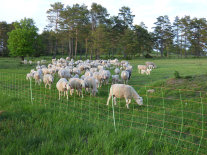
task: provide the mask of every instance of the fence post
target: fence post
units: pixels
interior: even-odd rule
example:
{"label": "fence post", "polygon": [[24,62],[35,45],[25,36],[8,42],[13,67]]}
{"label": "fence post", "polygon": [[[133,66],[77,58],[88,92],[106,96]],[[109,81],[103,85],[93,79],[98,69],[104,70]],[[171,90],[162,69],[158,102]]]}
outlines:
{"label": "fence post", "polygon": [[31,83],[32,79],[30,77],[30,92],[31,96],[30,94],[31,98],[31,102],[33,105],[33,100],[32,87],[32,81]]}
{"label": "fence post", "polygon": [[[114,100],[113,95],[112,95],[112,110],[113,110],[113,122],[114,122],[114,128],[116,133],[116,122],[115,122],[114,103],[113,103],[113,100]],[[112,93],[113,94],[113,93]]]}

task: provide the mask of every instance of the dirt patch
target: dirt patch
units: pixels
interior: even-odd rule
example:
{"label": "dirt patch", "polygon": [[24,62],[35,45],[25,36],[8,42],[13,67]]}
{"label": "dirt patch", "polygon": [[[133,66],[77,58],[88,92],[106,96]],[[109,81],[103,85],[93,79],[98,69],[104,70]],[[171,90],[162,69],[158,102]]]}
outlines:
{"label": "dirt patch", "polygon": [[186,79],[176,79],[172,78],[172,79],[167,80],[166,84],[169,85],[178,85],[182,84],[186,82]]}

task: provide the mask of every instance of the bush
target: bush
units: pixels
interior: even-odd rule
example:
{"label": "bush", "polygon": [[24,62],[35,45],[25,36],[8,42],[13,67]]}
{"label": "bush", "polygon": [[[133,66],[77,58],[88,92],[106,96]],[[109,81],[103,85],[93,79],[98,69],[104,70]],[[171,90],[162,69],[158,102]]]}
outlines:
{"label": "bush", "polygon": [[181,78],[181,77],[178,71],[175,71],[174,74],[174,76],[176,79]]}

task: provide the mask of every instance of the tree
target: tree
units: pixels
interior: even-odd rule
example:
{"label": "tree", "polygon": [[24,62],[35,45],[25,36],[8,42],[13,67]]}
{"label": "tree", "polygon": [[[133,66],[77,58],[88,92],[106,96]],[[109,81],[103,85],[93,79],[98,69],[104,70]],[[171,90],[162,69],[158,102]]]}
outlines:
{"label": "tree", "polygon": [[169,55],[169,51],[173,46],[173,37],[174,39],[172,27],[169,19],[167,15],[163,16],[159,16],[157,19],[157,22],[153,23],[157,26],[152,28],[154,28],[155,45],[155,48],[160,51],[161,55],[162,58],[165,54],[167,56]]}
{"label": "tree", "polygon": [[5,22],[0,22],[0,54],[3,56],[8,56],[9,52],[8,48],[7,48],[8,32],[10,32],[13,28],[12,24],[8,24]]}
{"label": "tree", "polygon": [[136,49],[137,53],[145,55],[145,53],[148,54],[146,53],[151,53],[153,44],[152,40],[152,36],[150,34],[147,30],[145,25],[142,22],[141,25],[135,25],[134,28],[136,43]]}
{"label": "tree", "polygon": [[12,56],[20,56],[24,61],[24,57],[28,55],[34,55],[37,50],[37,45],[39,45],[38,35],[37,32],[38,30],[36,26],[35,25],[33,20],[29,18],[25,18],[21,20],[20,20],[19,24],[18,22],[14,23],[14,30],[8,33],[9,37],[8,42],[8,47]]}
{"label": "tree", "polygon": [[127,29],[128,27],[131,28],[133,27],[133,19],[135,16],[136,15],[132,15],[132,13],[129,7],[124,6],[120,9],[119,10],[118,16],[120,20],[121,19],[123,22],[123,27],[124,25]]}
{"label": "tree", "polygon": [[58,47],[58,32],[60,25],[60,13],[63,9],[63,5],[64,6],[61,2],[57,2],[53,4],[51,4],[51,10],[50,8],[47,12],[48,16],[47,16],[50,22],[48,26],[50,29],[54,30],[56,39],[55,46],[55,48],[53,58],[57,57],[56,56],[57,51],[58,53],[57,45]]}

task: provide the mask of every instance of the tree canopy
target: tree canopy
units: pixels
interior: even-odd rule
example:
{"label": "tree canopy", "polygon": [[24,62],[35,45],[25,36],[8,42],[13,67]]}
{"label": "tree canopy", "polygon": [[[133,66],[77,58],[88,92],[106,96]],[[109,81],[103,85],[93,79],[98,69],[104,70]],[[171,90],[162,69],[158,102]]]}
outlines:
{"label": "tree canopy", "polygon": [[25,56],[30,55],[34,55],[38,46],[38,36],[37,32],[38,30],[36,26],[35,27],[34,22],[32,19],[28,18],[29,19],[25,18],[18,22],[14,23],[14,30],[13,30],[7,34],[9,35],[8,42],[8,47],[10,51],[10,55],[15,56],[20,56],[23,60]]}

